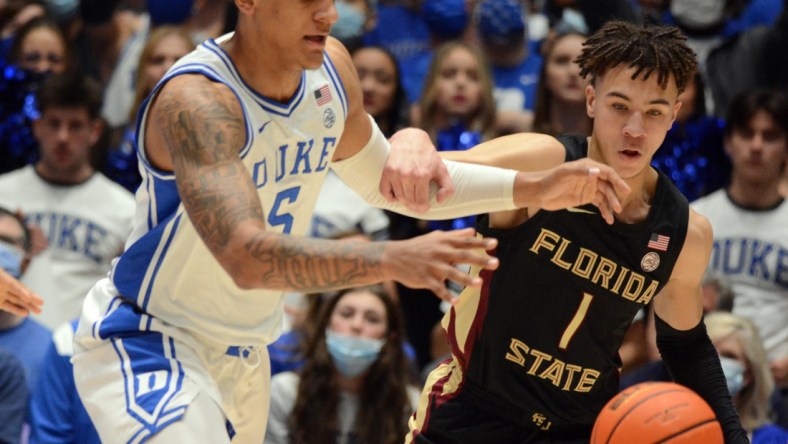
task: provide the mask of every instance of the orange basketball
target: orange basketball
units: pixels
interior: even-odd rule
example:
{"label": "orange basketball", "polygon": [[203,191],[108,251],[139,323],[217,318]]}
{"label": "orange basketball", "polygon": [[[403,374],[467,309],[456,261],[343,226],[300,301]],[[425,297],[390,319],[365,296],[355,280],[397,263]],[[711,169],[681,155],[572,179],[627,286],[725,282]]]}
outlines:
{"label": "orange basketball", "polygon": [[653,443],[688,444],[692,443],[713,444],[724,442],[722,431],[710,406],[698,394],[683,386],[668,382],[645,382],[631,387],[619,393],[606,404],[596,419],[591,438],[591,444],[608,444]]}

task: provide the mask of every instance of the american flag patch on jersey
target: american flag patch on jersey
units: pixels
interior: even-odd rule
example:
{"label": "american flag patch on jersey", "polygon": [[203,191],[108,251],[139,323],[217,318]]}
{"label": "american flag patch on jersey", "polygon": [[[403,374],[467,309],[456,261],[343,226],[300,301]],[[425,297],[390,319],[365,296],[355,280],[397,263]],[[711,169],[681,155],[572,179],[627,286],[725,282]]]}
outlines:
{"label": "american flag patch on jersey", "polygon": [[662,235],[656,234],[658,233],[653,233],[648,243],[648,248],[649,248],[661,251],[665,251],[667,250],[670,238],[669,236]]}
{"label": "american flag patch on jersey", "polygon": [[314,91],[314,96],[316,100],[317,106],[321,106],[329,103],[332,99],[332,95],[328,83],[319,89]]}

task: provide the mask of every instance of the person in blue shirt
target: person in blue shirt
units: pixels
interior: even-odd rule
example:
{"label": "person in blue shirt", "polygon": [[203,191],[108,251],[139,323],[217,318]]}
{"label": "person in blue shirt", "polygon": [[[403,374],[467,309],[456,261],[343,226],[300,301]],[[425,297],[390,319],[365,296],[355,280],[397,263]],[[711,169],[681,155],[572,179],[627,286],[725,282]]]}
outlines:
{"label": "person in blue shirt", "polygon": [[[29,317],[20,315],[9,311],[0,310],[0,347],[12,353],[23,365],[27,382],[31,392],[39,373],[43,359],[45,349],[44,345],[50,340],[51,331]],[[0,266],[7,274],[15,279],[20,278],[29,264],[30,243],[30,233],[22,220],[15,214],[4,208],[0,207]]]}
{"label": "person in blue shirt", "polygon": [[13,354],[0,348],[0,401],[0,442],[11,444],[17,444],[21,442],[22,433],[29,391],[26,384],[23,366]]}
{"label": "person in blue shirt", "polygon": [[101,444],[100,439],[77,393],[73,376],[73,366],[70,361],[73,351],[72,341],[77,324],[76,320],[58,327],[45,350],[41,373],[30,401],[30,423],[31,427],[30,444]]}
{"label": "person in blue shirt", "polygon": [[536,100],[536,93],[542,62],[542,58],[538,51],[529,44],[522,6],[518,0],[487,0],[478,4],[476,12],[478,18],[477,31],[484,54],[490,62],[492,69],[494,93],[497,111],[496,124],[498,132],[504,134],[529,131],[531,128]]}

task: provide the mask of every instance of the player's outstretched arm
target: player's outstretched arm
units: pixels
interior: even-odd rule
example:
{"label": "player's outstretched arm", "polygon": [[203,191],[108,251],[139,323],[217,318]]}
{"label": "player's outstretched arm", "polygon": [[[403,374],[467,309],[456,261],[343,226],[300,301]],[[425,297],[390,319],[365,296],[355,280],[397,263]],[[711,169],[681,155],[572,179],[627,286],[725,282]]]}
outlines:
{"label": "player's outstretched arm", "polygon": [[[347,51],[336,40],[330,39],[326,49],[343,81],[348,98],[349,110],[345,129],[333,159],[332,168],[342,180],[370,204],[408,215],[431,219],[442,219],[528,207],[551,209],[594,203],[609,223],[613,223],[613,211],[620,211],[619,199],[630,190],[623,180],[609,167],[586,160],[581,163],[563,165],[564,149],[553,137],[533,134],[521,134],[500,138],[467,151],[462,163],[444,163],[424,131],[410,129],[399,133],[388,142],[364,110],[359,80]],[[540,171],[536,173],[519,173],[514,170]],[[539,170],[556,167],[544,172]]]}
{"label": "player's outstretched arm", "polygon": [[363,242],[339,242],[294,237],[266,230],[264,212],[251,177],[238,156],[246,136],[243,113],[235,95],[225,86],[200,76],[183,75],[173,79],[162,89],[151,108],[145,143],[148,157],[159,168],[174,172],[179,194],[192,224],[210,251],[239,287],[314,292],[394,280],[416,287],[428,288],[445,297],[444,280],[449,279],[463,285],[480,284],[453,269],[453,265],[460,263],[492,268],[498,263],[482,252],[491,245],[488,240],[474,238],[472,232],[445,233],[410,241],[377,243]]}
{"label": "player's outstretched arm", "polygon": [[691,209],[685,242],[668,283],[654,298],[655,324],[657,335],[657,346],[675,381],[694,390],[712,407],[722,427],[726,443],[749,443],[732,402],[716,350],[707,334],[703,321],[701,281],[709,260],[712,242],[712,231],[709,221]]}
{"label": "player's outstretched arm", "polygon": [[37,314],[41,313],[41,308],[43,304],[43,300],[28,288],[0,267],[0,309],[4,310],[19,316],[27,316],[32,312]]}

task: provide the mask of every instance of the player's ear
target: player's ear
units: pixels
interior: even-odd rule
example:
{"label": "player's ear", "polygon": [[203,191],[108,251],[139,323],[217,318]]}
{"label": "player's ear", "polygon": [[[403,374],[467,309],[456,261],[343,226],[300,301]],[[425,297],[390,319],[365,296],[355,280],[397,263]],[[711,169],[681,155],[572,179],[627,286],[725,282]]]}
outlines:
{"label": "player's ear", "polygon": [[677,100],[673,106],[673,111],[672,118],[670,124],[670,126],[672,126],[676,119],[681,108],[683,104],[683,102],[679,100]]}
{"label": "player's ear", "polygon": [[254,10],[255,0],[234,0],[235,4],[241,14],[251,15],[252,11]]}
{"label": "player's ear", "polygon": [[586,102],[587,114],[590,118],[594,118],[594,106],[596,98],[595,89],[592,83],[589,83],[586,87],[585,92],[586,98]]}

